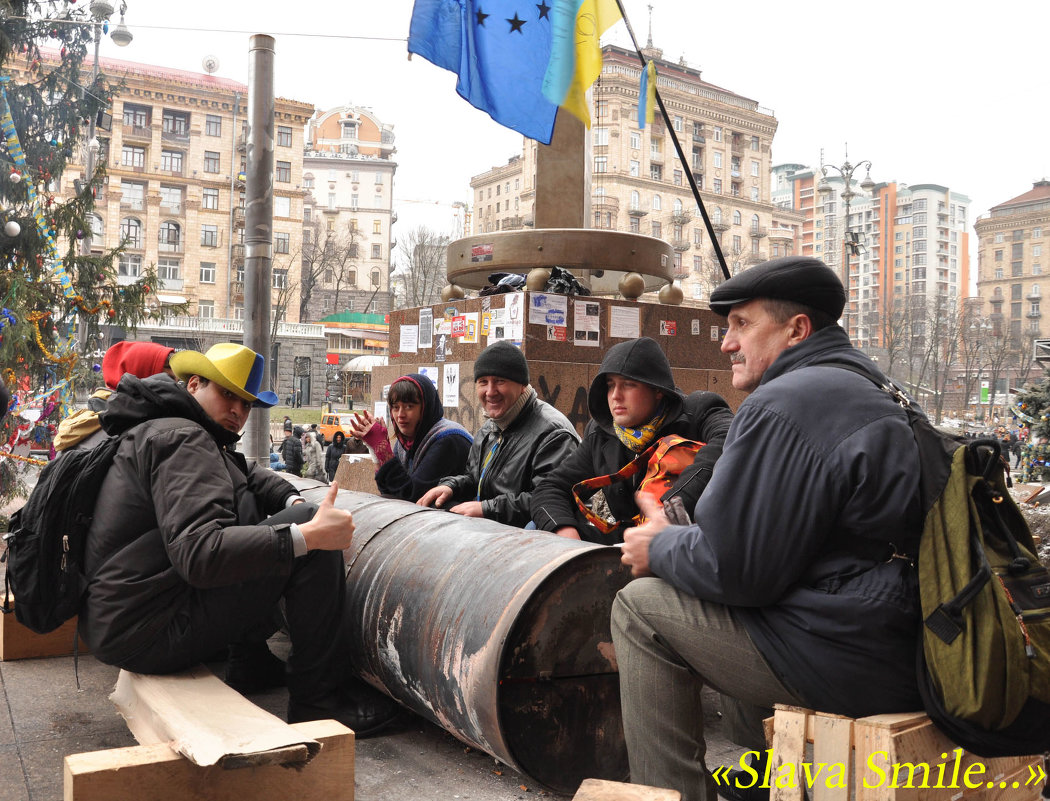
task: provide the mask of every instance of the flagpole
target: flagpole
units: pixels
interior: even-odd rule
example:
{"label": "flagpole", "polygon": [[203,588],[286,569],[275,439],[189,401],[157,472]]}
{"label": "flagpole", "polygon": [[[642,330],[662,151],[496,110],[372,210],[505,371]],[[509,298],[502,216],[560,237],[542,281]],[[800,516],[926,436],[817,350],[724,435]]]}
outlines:
{"label": "flagpole", "polygon": [[[719,240],[715,233],[683,149],[676,135],[668,113],[657,87],[654,84],[654,94],[667,130],[675,147],[677,154],[703,220],[724,278],[728,280],[731,276],[721,248]],[[643,69],[648,65],[640,49],[632,27],[627,16],[622,0],[616,0],[626,27]]]}

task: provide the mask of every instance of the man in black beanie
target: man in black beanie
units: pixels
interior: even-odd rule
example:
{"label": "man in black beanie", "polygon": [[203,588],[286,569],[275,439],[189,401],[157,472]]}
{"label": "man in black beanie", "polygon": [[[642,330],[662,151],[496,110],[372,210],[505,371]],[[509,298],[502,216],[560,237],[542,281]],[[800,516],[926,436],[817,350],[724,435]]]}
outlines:
{"label": "man in black beanie", "polygon": [[[692,526],[669,525],[659,505],[638,500],[647,522],[625,532],[622,560],[637,578],[618,593],[611,616],[631,777],[637,783],[680,790],[683,801],[755,800],[769,797],[762,719],[776,702],[854,717],[921,709],[913,664],[921,622],[914,569],[907,559],[891,557],[910,552],[920,534],[918,450],[904,410],[870,379],[837,365],[846,365],[885,381],[874,362],[852,346],[844,329],[836,324],[844,308],[845,292],[836,274],[817,259],[796,256],[770,261],[739,273],[711,293],[710,309],[728,319],[721,350],[731,358],[733,387],[751,393],[737,409],[711,480],[695,507]],[[732,700],[722,706],[729,738],[750,749],[717,785],[706,763],[701,689],[707,685]]]}
{"label": "man in black beanie", "polygon": [[530,522],[531,493],[536,483],[572,453],[580,439],[570,421],[552,406],[539,399],[529,383],[528,365],[520,349],[508,342],[500,341],[485,348],[475,361],[474,375],[477,397],[487,420],[475,437],[468,458],[465,474],[446,477],[419,499],[418,505],[446,508],[455,513],[473,517],[483,517],[521,528]]}

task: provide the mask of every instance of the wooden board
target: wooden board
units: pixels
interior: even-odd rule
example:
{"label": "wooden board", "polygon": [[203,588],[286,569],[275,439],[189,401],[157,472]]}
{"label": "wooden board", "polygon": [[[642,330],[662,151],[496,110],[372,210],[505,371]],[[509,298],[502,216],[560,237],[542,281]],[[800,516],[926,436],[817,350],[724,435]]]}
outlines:
{"label": "wooden board", "polygon": [[354,733],[332,719],[291,725],[300,738],[319,742],[324,748],[308,766],[297,769],[274,765],[225,770],[218,766],[204,767],[195,765],[164,744],[145,745],[70,755],[64,758],[64,801],[201,801],[354,801]]}
{"label": "wooden board", "polygon": [[[74,634],[77,624],[77,618],[71,619],[54,631],[47,634],[37,634],[18,622],[14,613],[0,614],[0,661],[10,661],[22,659],[71,655],[74,650]],[[91,653],[86,643],[80,638],[78,651],[83,654]]]}
{"label": "wooden board", "polygon": [[582,782],[572,801],[680,801],[682,795],[675,790],[596,779],[590,778]]}
{"label": "wooden board", "polygon": [[208,766],[219,764],[283,764],[309,761],[321,748],[315,741],[303,739],[299,733],[279,718],[257,706],[224,683],[204,666],[200,665],[189,670],[169,675],[147,675],[121,670],[111,698],[126,721],[132,733],[141,744],[170,743],[173,749],[197,765]]}

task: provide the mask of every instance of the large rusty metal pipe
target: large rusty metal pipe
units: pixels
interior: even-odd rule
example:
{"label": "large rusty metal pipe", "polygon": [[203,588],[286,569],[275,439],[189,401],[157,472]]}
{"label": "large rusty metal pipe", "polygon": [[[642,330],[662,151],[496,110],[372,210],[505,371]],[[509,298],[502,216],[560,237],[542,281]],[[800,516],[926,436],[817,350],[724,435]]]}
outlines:
{"label": "large rusty metal pipe", "polygon": [[[584,778],[626,779],[628,769],[620,715],[619,688],[609,624],[612,599],[630,577],[620,563],[619,549],[578,542],[366,494],[340,490],[336,505],[353,513],[356,527],[353,545],[347,553],[347,627],[353,664],[364,678],[412,710],[438,724],[464,742],[486,752],[551,790],[572,795]],[[326,488],[303,479],[292,479],[307,499],[320,503]]]}

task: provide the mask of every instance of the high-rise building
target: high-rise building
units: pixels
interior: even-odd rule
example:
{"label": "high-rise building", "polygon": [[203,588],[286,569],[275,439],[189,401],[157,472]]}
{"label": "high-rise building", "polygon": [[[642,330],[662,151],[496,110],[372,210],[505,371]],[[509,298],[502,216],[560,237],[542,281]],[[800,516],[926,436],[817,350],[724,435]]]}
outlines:
{"label": "high-rise building", "polygon": [[302,271],[303,313],[313,321],[334,313],[385,313],[391,309],[390,276],[393,241],[393,187],[396,168],[393,126],[380,121],[371,109],[349,105],[318,112],[309,120],[306,135],[306,152],[303,159],[304,184],[307,194],[304,218]]}
{"label": "high-rise building", "polygon": [[941,185],[861,182],[852,179],[848,192],[843,176],[794,163],[774,166],[775,202],[789,202],[803,215],[798,253],[823,260],[842,277],[848,293],[842,322],[854,343],[862,348],[877,350],[891,347],[894,339],[903,351],[923,348],[930,321],[945,313],[961,314],[969,283],[969,198]]}
{"label": "high-rise building", "polygon": [[974,226],[978,237],[978,274],[977,289],[984,311],[992,322],[1015,339],[1045,337],[1050,333],[1050,326],[1042,322],[1041,301],[1041,286],[1049,282],[1042,277],[1049,258],[1043,256],[1044,237],[1050,237],[1050,180],[1035,181],[1031,190],[992,208],[989,213],[978,218]]}
{"label": "high-rise building", "polygon": [[[670,242],[674,250],[674,273],[688,303],[702,304],[722,278],[709,236],[685,173],[693,176],[731,272],[737,272],[753,264],[793,252],[804,216],[792,208],[774,205],[770,191],[771,145],[778,124],[772,112],[752,100],[704,81],[700,71],[683,62],[668,62],[651,42],[642,52],[656,63],[658,88],[670,116],[670,126],[681,145],[688,164],[682,165],[667,126],[658,113],[653,123],[640,128],[637,114],[641,67],[635,53],[613,45],[603,47],[603,69],[592,91],[592,126],[589,133],[590,193],[589,227],[645,234]],[[522,154],[470,180],[474,196],[473,233],[516,229],[534,224],[535,186],[537,142],[525,139]]]}

